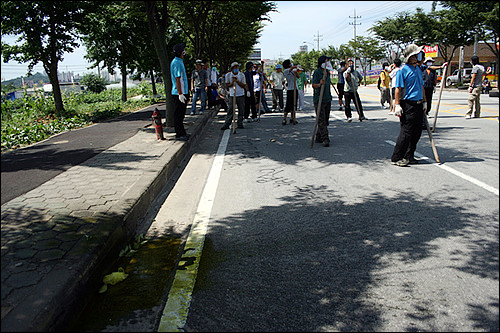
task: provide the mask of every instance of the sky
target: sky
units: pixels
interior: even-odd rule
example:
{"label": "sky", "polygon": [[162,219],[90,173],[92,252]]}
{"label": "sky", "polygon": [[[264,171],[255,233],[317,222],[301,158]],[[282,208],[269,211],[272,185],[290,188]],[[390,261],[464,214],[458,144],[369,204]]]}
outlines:
{"label": "sky", "polygon": [[[433,1],[275,1],[278,10],[269,14],[271,22],[266,21],[256,47],[261,49],[262,59],[287,59],[293,54],[298,52],[300,46],[307,45],[309,51],[318,49],[318,38],[320,50],[329,46],[338,47],[354,38],[354,27],[356,31],[356,36],[375,37],[366,32],[376,21],[391,17],[399,12],[407,11],[414,13],[419,6],[426,13],[431,11]],[[84,59],[86,49],[82,46],[70,54],[65,54],[64,59],[59,65],[59,72],[71,72],[82,75],[92,72],[96,73],[98,69],[88,69],[90,63]],[[8,80],[26,75],[28,63],[6,62],[1,61],[1,81]],[[2,41],[12,45],[16,40],[9,36],[2,36]],[[45,71],[40,63],[34,67],[33,73]],[[354,26],[354,17],[356,17],[356,23]]]}

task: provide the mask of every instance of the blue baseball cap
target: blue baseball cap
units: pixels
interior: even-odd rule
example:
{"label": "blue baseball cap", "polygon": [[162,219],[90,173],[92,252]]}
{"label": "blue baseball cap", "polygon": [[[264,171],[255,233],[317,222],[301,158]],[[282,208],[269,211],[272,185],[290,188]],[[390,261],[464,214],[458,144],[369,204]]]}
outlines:
{"label": "blue baseball cap", "polygon": [[278,64],[276,67],[276,69],[282,69],[283,68],[281,64]]}

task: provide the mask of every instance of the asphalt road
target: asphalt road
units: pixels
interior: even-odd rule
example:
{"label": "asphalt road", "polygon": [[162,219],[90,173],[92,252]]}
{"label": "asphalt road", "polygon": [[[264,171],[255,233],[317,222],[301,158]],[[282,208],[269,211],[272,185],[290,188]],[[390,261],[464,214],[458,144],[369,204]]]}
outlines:
{"label": "asphalt road", "polygon": [[[1,205],[6,202],[37,187],[73,166],[77,165],[96,155],[112,146],[133,136],[139,129],[151,124],[152,106],[135,113],[80,129],[66,132],[52,137],[39,143],[34,144],[27,147],[2,154],[1,159]],[[164,118],[165,112],[164,106],[159,108]]]}
{"label": "asphalt road", "polygon": [[[177,273],[193,267],[194,255],[200,251],[199,268],[191,282],[169,279],[176,272],[162,265],[157,274],[162,277],[161,287],[140,279],[143,271],[151,272],[155,269],[144,259],[156,256],[149,250],[129,262],[144,262],[144,268],[129,268],[127,304],[131,309],[123,309],[123,293],[109,294],[103,307],[89,305],[96,309],[111,309],[109,313],[93,312],[83,320],[91,331],[156,331],[163,310],[171,308],[159,300],[146,307],[142,301],[171,291],[166,300],[172,304],[183,304],[173,316],[172,327],[186,331],[476,331],[498,331],[498,99],[484,96],[482,119],[464,119],[467,93],[444,93],[434,137],[442,164],[435,163],[427,134],[423,133],[417,148],[421,164],[403,168],[390,165],[390,158],[399,130],[398,119],[380,108],[378,90],[362,87],[361,96],[369,121],[346,123],[344,115],[333,102],[329,128],[332,144],[328,149],[316,144],[312,150],[309,146],[314,123],[310,94],[306,111],[298,113],[299,125],[281,125],[282,114],[263,115],[260,123],[249,123],[235,134],[230,134],[225,149],[221,149],[224,138],[220,129],[223,119],[215,119],[183,168],[182,172],[153,206],[142,231],[153,241],[168,244],[195,230],[206,230],[200,248],[195,247],[198,232],[184,249],[171,251],[183,253]],[[193,283],[194,289],[182,288]],[[216,164],[221,169],[213,173]]]}

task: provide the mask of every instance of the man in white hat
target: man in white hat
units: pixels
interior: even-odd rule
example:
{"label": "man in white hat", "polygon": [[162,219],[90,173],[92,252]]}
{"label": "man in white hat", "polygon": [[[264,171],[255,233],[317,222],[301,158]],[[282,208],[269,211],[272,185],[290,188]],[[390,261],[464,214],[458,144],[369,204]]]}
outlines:
{"label": "man in white hat", "polygon": [[[233,113],[237,104],[238,110],[237,128],[244,128],[243,123],[245,108],[245,91],[249,90],[246,82],[245,75],[239,70],[240,64],[237,62],[233,62],[231,65],[231,71],[226,74],[225,78],[225,82],[226,88],[229,92],[229,102],[228,109],[225,122],[221,130],[229,129],[231,123],[233,118]],[[236,105],[234,105],[234,96],[236,96]]]}
{"label": "man in white hat", "polygon": [[395,103],[395,115],[400,117],[400,132],[391,159],[391,164],[403,167],[408,166],[408,164],[418,164],[418,160],[415,159],[414,155],[422,130],[422,120],[427,107],[423,87],[423,74],[420,65],[424,59],[425,54],[423,50],[424,47],[411,44],[404,50],[405,64],[398,72],[396,78]]}

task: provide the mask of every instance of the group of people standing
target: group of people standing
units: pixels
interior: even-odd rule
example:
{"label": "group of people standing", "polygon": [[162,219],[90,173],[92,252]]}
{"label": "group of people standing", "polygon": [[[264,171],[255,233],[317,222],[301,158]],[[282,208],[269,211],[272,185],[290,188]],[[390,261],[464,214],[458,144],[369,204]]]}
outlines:
{"label": "group of people standing", "polygon": [[[419,163],[414,155],[431,103],[437,80],[436,69],[446,67],[447,63],[440,66],[434,66],[434,60],[429,57],[425,58],[424,47],[411,44],[404,51],[405,64],[401,67],[401,60],[396,59],[393,64],[384,63],[378,86],[381,92],[381,104],[385,109],[385,103],[389,103],[390,113],[400,118],[400,132],[391,159],[392,165],[403,166]],[[227,102],[227,114],[222,130],[229,129],[237,106],[238,110],[237,128],[243,128],[243,121],[251,115],[252,120],[269,111],[264,96],[267,78],[262,70],[262,64],[247,63],[245,73],[240,72],[239,62],[232,62],[230,71],[221,78],[221,85],[230,98],[219,97]],[[299,110],[303,110],[303,100],[307,79],[301,67],[292,64],[290,60],[285,60],[282,65],[278,64],[269,79],[272,87],[273,99],[273,112],[278,108],[283,111],[282,126],[287,124],[287,117],[290,112],[290,124],[298,124],[295,115],[297,102],[299,102]],[[328,128],[332,97],[330,90],[331,83],[329,72],[333,70],[329,57],[323,55],[318,58],[317,68],[313,73],[311,84],[313,88],[313,99],[317,120],[317,132],[315,127],[315,142],[321,143],[327,148],[330,144]],[[174,124],[177,139],[186,140],[190,137],[184,129],[183,121],[189,96],[187,75],[182,60],[185,53],[185,44],[177,44],[174,48],[175,58],[171,64],[172,94],[174,101]],[[352,122],[351,100],[354,104],[360,121],[366,120],[358,92],[359,83],[363,78],[355,68],[353,59],[349,59],[345,62],[341,62],[338,69],[339,77],[337,91],[340,108],[345,107],[347,122]],[[479,117],[480,111],[479,98],[482,88],[482,79],[488,72],[479,63],[479,59],[475,56],[470,60],[473,66],[469,102],[469,110],[466,117],[471,119],[475,105],[474,117]],[[199,83],[208,84],[208,78],[203,75],[193,73],[193,111],[201,89]],[[286,103],[283,108],[283,91],[286,87]],[[214,85],[212,90],[216,90],[218,85]],[[204,106],[202,99],[202,111]]]}

